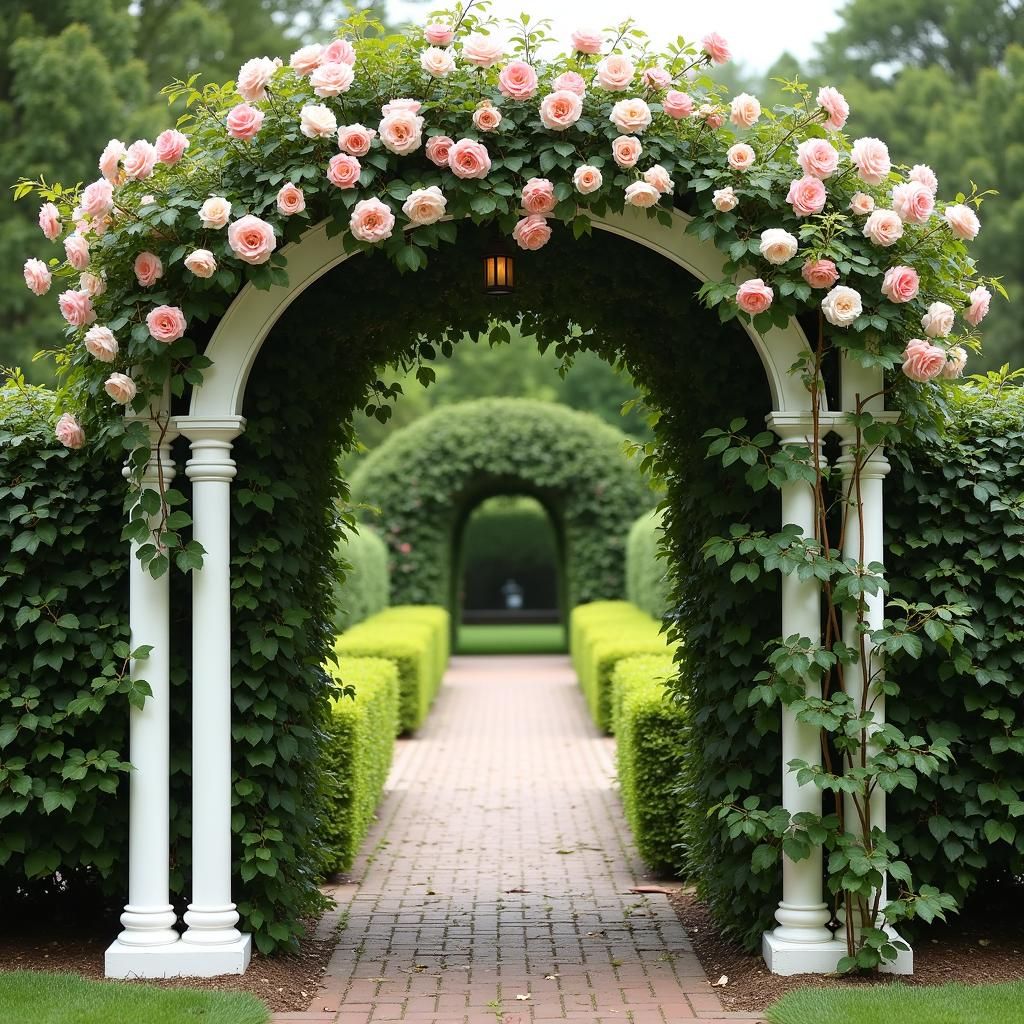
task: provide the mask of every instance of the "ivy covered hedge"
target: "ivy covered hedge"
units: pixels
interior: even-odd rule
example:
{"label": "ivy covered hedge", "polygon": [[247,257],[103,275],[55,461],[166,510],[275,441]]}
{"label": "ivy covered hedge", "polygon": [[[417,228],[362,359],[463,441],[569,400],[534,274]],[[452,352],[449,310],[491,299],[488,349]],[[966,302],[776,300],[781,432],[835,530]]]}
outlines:
{"label": "ivy covered hedge", "polygon": [[659,556],[659,543],[663,521],[662,510],[656,510],[637,518],[631,527],[627,538],[626,557],[626,599],[658,620],[663,616],[668,604],[668,584],[665,576],[666,566],[664,558]]}

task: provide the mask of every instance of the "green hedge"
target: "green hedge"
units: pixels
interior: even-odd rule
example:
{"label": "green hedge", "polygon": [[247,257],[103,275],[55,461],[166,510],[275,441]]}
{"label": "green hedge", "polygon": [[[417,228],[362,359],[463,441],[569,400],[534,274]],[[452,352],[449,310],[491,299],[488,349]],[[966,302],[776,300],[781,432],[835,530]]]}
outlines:
{"label": "green hedge", "polygon": [[431,697],[435,696],[439,689],[451,655],[451,617],[447,609],[438,606],[426,605],[395,605],[381,612],[378,618],[381,622],[395,622],[400,626],[406,622],[427,626],[431,631],[434,654],[434,667],[432,678],[434,687]]}
{"label": "green hedge", "polygon": [[338,549],[338,555],[344,564],[345,574],[344,583],[337,584],[334,589],[336,609],[335,628],[340,632],[388,607],[390,603],[390,578],[387,546],[377,532],[367,525],[360,525],[357,532],[347,535]]}
{"label": "green hedge", "polygon": [[629,531],[626,549],[626,596],[629,601],[660,621],[669,606],[669,589],[666,577],[666,561],[658,555],[663,523],[663,511],[655,510],[636,519]]}
{"label": "green hedge", "polygon": [[682,837],[683,799],[678,783],[689,722],[685,705],[671,696],[664,684],[677,674],[671,654],[629,656],[617,662],[612,674],[612,715],[616,744],[617,772],[621,797],[637,848],[647,864],[659,871],[680,872],[685,859],[679,847]]}
{"label": "green hedge", "polygon": [[323,809],[321,813],[321,837],[324,844],[324,872],[348,871],[370,827],[389,772],[398,728],[399,694],[398,668],[393,659],[346,657],[337,665],[330,665],[331,674],[340,685],[354,687],[354,697],[343,696],[333,701],[324,756]]}

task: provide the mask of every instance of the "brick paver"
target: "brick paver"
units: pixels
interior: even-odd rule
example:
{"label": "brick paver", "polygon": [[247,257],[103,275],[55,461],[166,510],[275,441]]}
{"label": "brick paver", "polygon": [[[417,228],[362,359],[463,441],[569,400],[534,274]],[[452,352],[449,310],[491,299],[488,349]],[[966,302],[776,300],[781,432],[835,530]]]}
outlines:
{"label": "brick paver", "polygon": [[690,1020],[758,1020],[725,1014],[664,894],[630,893],[644,878],[614,791],[614,743],[592,727],[568,660],[561,657],[454,658],[429,722],[414,739],[401,741],[377,821],[351,874],[355,882],[337,890],[339,939],[320,992],[304,1014],[278,1014],[274,1022],[304,1021],[310,1024],[374,1024],[391,1021],[427,1024],[539,1024],[551,1021],[585,1021],[591,1024],[669,1024]]}

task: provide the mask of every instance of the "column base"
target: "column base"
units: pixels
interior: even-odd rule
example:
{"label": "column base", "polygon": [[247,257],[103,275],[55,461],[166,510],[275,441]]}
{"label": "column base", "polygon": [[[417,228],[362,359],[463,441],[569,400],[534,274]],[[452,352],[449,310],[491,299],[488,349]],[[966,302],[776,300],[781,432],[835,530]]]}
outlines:
{"label": "column base", "polygon": [[[763,933],[762,950],[763,957],[770,972],[779,975],[814,974],[835,974],[838,963],[848,953],[845,941],[834,939],[827,942],[795,942],[779,938],[773,931]],[[896,959],[880,968],[883,973],[902,975],[913,975],[913,950],[900,950]],[[889,929],[892,938],[901,938],[896,932]]]}
{"label": "column base", "polygon": [[252,949],[252,938],[250,934],[242,934],[238,940],[230,944],[214,946],[198,946],[181,942],[155,947],[126,946],[115,940],[105,952],[105,976],[109,978],[140,978],[211,977],[223,975],[239,975],[245,973],[250,961]]}

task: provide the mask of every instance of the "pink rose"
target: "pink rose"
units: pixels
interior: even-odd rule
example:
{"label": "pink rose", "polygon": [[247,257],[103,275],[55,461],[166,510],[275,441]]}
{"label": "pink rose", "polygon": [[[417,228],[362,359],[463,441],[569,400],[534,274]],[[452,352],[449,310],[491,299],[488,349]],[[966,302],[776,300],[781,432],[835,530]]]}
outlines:
{"label": "pink rose", "polygon": [[666,88],[672,83],[672,76],[667,70],[660,66],[652,66],[643,70],[641,74],[641,80],[646,88],[653,90],[661,90]]}
{"label": "pink rose", "polygon": [[738,204],[739,200],[731,186],[727,186],[722,189],[714,190],[712,198],[712,203],[718,212],[731,212]]}
{"label": "pink rose", "polygon": [[796,237],[786,230],[779,228],[770,228],[762,231],[759,249],[762,255],[766,260],[774,265],[781,266],[795,256],[798,250],[798,241]]}
{"label": "pink rose", "polygon": [[384,240],[391,236],[395,223],[395,217],[389,207],[377,197],[357,202],[350,219],[350,230],[353,236],[361,241],[376,243]]}
{"label": "pink rose", "polygon": [[454,32],[451,25],[446,21],[437,20],[429,23],[424,27],[424,34],[428,43],[434,46],[447,46],[454,40]]}
{"label": "pink rose", "polygon": [[694,109],[694,102],[688,94],[677,90],[669,90],[662,101],[664,112],[672,118],[679,119],[690,117]]}
{"label": "pink rose", "polygon": [[730,118],[731,123],[738,127],[748,128],[754,125],[761,115],[761,106],[756,97],[746,93],[741,93],[732,99]]}
{"label": "pink rose", "polygon": [[724,38],[717,33],[710,33],[702,39],[701,44],[703,51],[715,64],[722,65],[729,61],[731,54],[728,44]]}
{"label": "pink rose", "polygon": [[635,181],[626,187],[624,196],[626,204],[642,208],[650,208],[659,202],[661,194],[657,188],[645,181]]}
{"label": "pink rose", "polygon": [[328,137],[334,134],[338,129],[336,116],[327,106],[319,104],[308,104],[301,107],[300,118],[300,130],[304,136],[311,139]]}
{"label": "pink rose", "polygon": [[531,179],[524,185],[521,195],[523,209],[526,213],[544,215],[552,212],[556,204],[554,192],[554,186],[550,180],[536,177]]}
{"label": "pink rose", "polygon": [[310,76],[310,82],[316,95],[320,97],[333,97],[348,91],[354,80],[354,73],[350,64],[340,61],[330,61],[319,66]]}
{"label": "pink rose", "polygon": [[321,64],[324,47],[319,44],[311,44],[300,48],[291,54],[290,65],[297,75],[304,77],[309,75]]}
{"label": "pink rose", "polygon": [[560,75],[553,81],[552,86],[553,91],[569,91],[581,97],[585,96],[586,84],[582,76],[575,72],[570,71]]}
{"label": "pink rose", "polygon": [[305,197],[301,189],[291,182],[287,182],[282,186],[277,195],[276,200],[277,209],[283,216],[291,216],[303,212],[306,207]]}
{"label": "pink rose", "polygon": [[820,89],[817,96],[817,104],[824,109],[828,115],[827,124],[835,130],[841,130],[845,125],[849,115],[849,106],[843,95],[833,87],[827,86]]}
{"label": "pink rose", "polygon": [[944,338],[950,334],[954,325],[955,315],[953,308],[945,302],[933,302],[922,317],[921,322],[922,329],[929,338]]}
{"label": "pink rose", "polygon": [[827,193],[824,185],[819,178],[811,176],[805,176],[791,182],[786,201],[792,205],[795,214],[799,217],[811,216],[820,213],[824,207],[827,200]]}
{"label": "pink rose", "polygon": [[499,75],[499,91],[506,97],[516,100],[525,100],[534,96],[538,87],[538,80],[536,72],[530,64],[521,60],[513,60],[503,68]]}
{"label": "pink rose", "polygon": [[875,202],[872,196],[862,192],[857,192],[852,198],[849,205],[851,210],[856,213],[863,215],[869,214],[874,210]]}
{"label": "pink rose", "polygon": [[227,133],[233,138],[241,140],[248,140],[254,138],[260,130],[265,116],[262,111],[244,103],[236,106],[229,111],[226,120]]}
{"label": "pink rose", "polygon": [[885,273],[881,290],[883,295],[896,304],[910,301],[917,296],[919,289],[919,275],[915,269],[907,266],[899,265],[889,268]]}
{"label": "pink rose", "polygon": [[863,311],[862,297],[855,289],[837,284],[826,295],[822,300],[821,307],[826,320],[833,325],[844,328],[851,326],[861,315]]}
{"label": "pink rose", "polygon": [[339,150],[352,156],[359,157],[365,156],[369,151],[373,139],[377,134],[376,130],[367,128],[360,124],[339,127],[337,132]]}
{"label": "pink rose", "polygon": [[938,190],[938,180],[933,170],[927,165],[918,164],[913,166],[908,175],[910,180],[922,184],[935,196]]}
{"label": "pink rose", "polygon": [[954,379],[962,376],[967,363],[968,355],[965,349],[960,346],[954,346],[948,351],[947,355],[948,359],[940,375],[943,379]]}
{"label": "pink rose", "polygon": [[647,170],[643,172],[644,181],[656,189],[661,194],[667,195],[674,193],[674,184],[671,177],[665,168],[658,163]]}
{"label": "pink rose", "polygon": [[422,139],[423,118],[409,110],[400,109],[391,111],[382,118],[378,129],[381,142],[386,149],[397,155],[408,155],[420,147]]}
{"label": "pink rose", "polygon": [[591,55],[599,53],[603,45],[603,35],[598,31],[587,28],[580,28],[573,32],[570,38],[575,52]]}
{"label": "pink rose", "polygon": [[113,333],[109,328],[100,326],[93,326],[85,333],[84,344],[87,351],[100,362],[109,363],[115,359],[119,350],[119,345]]}
{"label": "pink rose", "polygon": [[928,221],[934,209],[934,199],[932,194],[924,184],[917,182],[911,181],[894,186],[892,190],[892,196],[893,208],[903,221],[918,224],[922,224]]}
{"label": "pink rose", "polygon": [[61,231],[61,221],[57,207],[53,203],[47,202],[40,209],[38,220],[39,225],[44,235],[47,239],[52,241],[58,237]]}
{"label": "pink rose", "polygon": [[[260,265],[266,263],[276,247],[276,239],[273,228],[269,223],[252,215],[246,215],[232,223],[228,229],[228,243],[235,256],[250,265]],[[340,154],[336,159],[352,159]]]}
{"label": "pink rose", "polygon": [[113,184],[119,184],[121,179],[121,169],[120,165],[127,152],[124,144],[120,140],[110,139],[99,158],[98,166],[104,178]]}
{"label": "pink rose", "polygon": [[329,63],[340,63],[350,66],[355,65],[356,55],[353,45],[346,39],[335,39],[323,51],[320,60],[321,65]]}
{"label": "pink rose", "polygon": [[179,339],[184,335],[186,328],[186,320],[183,312],[180,308],[175,306],[162,305],[154,308],[147,314],[146,321],[151,337],[162,343],[169,344]]}
{"label": "pink rose", "polygon": [[402,111],[406,111],[413,114],[418,114],[422,106],[421,102],[410,98],[397,98],[391,100],[383,105],[381,109],[381,114],[385,117],[393,112]]}
{"label": "pink rose", "polygon": [[724,122],[723,114],[714,106],[710,104],[702,104],[697,112],[699,117],[703,118],[708,127],[716,130],[722,126]]}
{"label": "pink rose", "polygon": [[931,344],[921,339],[912,339],[908,344],[903,354],[903,372],[908,378],[920,382],[925,382],[935,378],[941,374],[946,363],[946,354],[943,348]]}
{"label": "pink rose", "polygon": [[64,242],[64,246],[68,262],[74,269],[81,272],[89,266],[89,243],[81,234],[75,233],[68,236]]}
{"label": "pink rose", "polygon": [[159,257],[151,252],[145,251],[138,254],[134,262],[134,272],[141,287],[151,287],[157,280],[163,276],[163,267]]}
{"label": "pink rose", "polygon": [[55,429],[55,435],[58,441],[68,449],[76,450],[83,447],[85,443],[85,434],[76,417],[69,413],[64,413],[57,422]]}
{"label": "pink rose", "polygon": [[113,208],[113,188],[109,181],[102,178],[93,182],[84,188],[79,199],[79,203],[82,213],[92,218],[103,217],[110,213]]}
{"label": "pink rose", "polygon": [[546,218],[540,215],[532,214],[518,221],[513,231],[513,238],[522,249],[533,251],[540,249],[548,242],[551,236],[551,229],[547,222]]}
{"label": "pink rose", "polygon": [[247,103],[257,102],[267,98],[266,88],[281,63],[266,57],[249,59],[240,68],[236,78],[236,90]]}
{"label": "pink rose", "polygon": [[449,136],[439,135],[428,139],[425,146],[426,157],[437,166],[442,167],[448,166],[449,152],[454,142]]}
{"label": "pink rose", "polygon": [[866,220],[863,229],[863,235],[876,244],[885,247],[893,246],[903,235],[903,222],[894,211],[882,209],[873,211]]}
{"label": "pink rose", "polygon": [[635,73],[635,68],[631,61],[623,55],[613,54],[600,61],[597,67],[597,81],[600,86],[609,91],[624,91],[630,87]]}
{"label": "pink rose", "polygon": [[801,269],[801,276],[810,287],[822,289],[831,288],[839,278],[839,272],[834,262],[824,258],[806,262]]}
{"label": "pink rose", "polygon": [[956,204],[947,207],[944,213],[945,218],[954,236],[962,240],[973,240],[980,231],[980,221],[974,211],[964,204]]}
{"label": "pink rose", "polygon": [[79,284],[79,288],[92,298],[98,297],[106,292],[106,282],[103,277],[87,272],[80,274]]}
{"label": "pink rose", "polygon": [[746,171],[754,164],[756,157],[755,153],[752,147],[745,143],[736,143],[727,150],[727,162],[732,169],[740,171]]}
{"label": "pink rose", "polygon": [[447,201],[438,185],[412,191],[402,206],[403,213],[407,216],[411,223],[418,226],[432,224],[438,221],[445,215]]}
{"label": "pink rose", "polygon": [[189,139],[182,133],[173,129],[167,129],[157,136],[155,143],[156,157],[158,162],[168,166],[172,166],[179,162],[190,145]]}
{"label": "pink rose", "polygon": [[501,112],[488,101],[484,100],[481,105],[474,113],[472,119],[474,126],[480,131],[485,132],[494,130],[500,125],[502,118]]}
{"label": "pink rose", "polygon": [[551,130],[561,131],[569,128],[577,122],[582,115],[583,107],[582,97],[574,92],[567,90],[559,90],[546,95],[540,103],[540,118],[545,127]]}
{"label": "pink rose", "polygon": [[228,222],[231,211],[231,203],[222,197],[212,196],[204,202],[198,213],[202,227],[212,229],[222,229]]}
{"label": "pink rose", "polygon": [[762,279],[756,278],[742,283],[737,290],[736,301],[741,310],[753,316],[764,312],[771,306],[774,296],[774,292],[772,288],[766,285]]}
{"label": "pink rose", "polygon": [[157,159],[155,147],[145,140],[137,140],[127,148],[123,161],[124,171],[127,178],[133,180],[144,180],[151,176]]}
{"label": "pink rose", "polygon": [[489,68],[498,63],[504,57],[504,48],[499,41],[491,37],[475,33],[466,37],[463,43],[462,55],[465,60],[474,65],[481,68]]}
{"label": "pink rose", "polygon": [[823,139],[811,138],[800,143],[797,149],[797,160],[804,174],[823,179],[829,178],[837,169],[839,160],[839,152],[829,143]]}
{"label": "pink rose", "polygon": [[421,53],[420,60],[421,68],[433,77],[438,79],[446,77],[454,71],[456,66],[454,55],[450,50],[436,47],[429,47]]}
{"label": "pink rose", "polygon": [[613,105],[609,119],[622,134],[640,134],[650,126],[652,119],[652,113],[646,102],[639,98],[621,100]]}
{"label": "pink rose", "polygon": [[866,137],[855,140],[851,153],[851,161],[856,166],[858,177],[869,184],[878,185],[887,177],[891,169],[891,163],[887,146],[879,138]]}
{"label": "pink rose", "polygon": [[362,171],[362,167],[358,159],[342,152],[330,159],[326,177],[334,185],[340,189],[354,188],[358,183]]}
{"label": "pink rose", "polygon": [[599,168],[592,165],[582,165],[575,170],[573,178],[574,185],[577,191],[584,195],[591,194],[601,188],[603,181],[603,176]]}
{"label": "pink rose", "polygon": [[28,259],[24,265],[23,272],[26,285],[35,295],[40,296],[46,294],[51,286],[52,276],[47,266],[43,261],[36,259]]}
{"label": "pink rose", "polygon": [[83,291],[77,290],[69,290],[62,293],[59,297],[59,305],[61,313],[67,323],[74,327],[81,327],[93,323],[96,317],[92,304],[90,295]]}
{"label": "pink rose", "polygon": [[617,165],[622,168],[631,168],[635,166],[642,153],[642,145],[639,139],[633,136],[618,136],[612,143],[612,154]]}
{"label": "pink rose", "polygon": [[112,373],[107,379],[104,385],[104,389],[108,396],[118,404],[127,405],[134,399],[137,393],[137,388],[132,378],[122,373]]}
{"label": "pink rose", "polygon": [[448,167],[457,177],[465,179],[481,179],[486,177],[491,167],[491,160],[485,146],[481,143],[464,138],[451,145],[448,151]]}
{"label": "pink rose", "polygon": [[991,299],[991,294],[985,286],[979,286],[970,292],[968,298],[970,304],[964,312],[964,319],[972,326],[977,327],[988,313]]}
{"label": "pink rose", "polygon": [[184,261],[184,265],[194,276],[204,279],[210,279],[217,270],[217,262],[213,253],[205,249],[197,249],[187,255]]}

